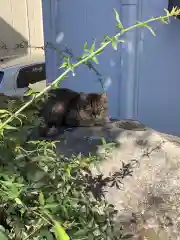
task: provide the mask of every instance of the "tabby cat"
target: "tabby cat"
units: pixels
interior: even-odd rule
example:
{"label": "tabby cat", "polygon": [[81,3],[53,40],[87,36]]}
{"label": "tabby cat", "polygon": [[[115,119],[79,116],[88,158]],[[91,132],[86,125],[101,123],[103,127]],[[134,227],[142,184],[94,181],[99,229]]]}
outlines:
{"label": "tabby cat", "polygon": [[40,110],[40,115],[44,120],[44,126],[40,126],[40,135],[45,136],[49,134],[49,130],[53,128],[52,134],[57,131],[60,126],[67,126],[71,127],[86,126],[102,125],[109,121],[108,116],[108,110],[107,93],[87,93],[81,92],[79,93],[69,89],[65,88],[57,88],[49,91],[48,96]]}

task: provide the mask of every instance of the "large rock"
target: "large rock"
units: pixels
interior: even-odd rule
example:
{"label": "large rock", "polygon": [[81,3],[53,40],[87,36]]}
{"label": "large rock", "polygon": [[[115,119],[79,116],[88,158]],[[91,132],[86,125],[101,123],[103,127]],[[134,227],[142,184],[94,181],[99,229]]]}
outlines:
{"label": "large rock", "polygon": [[[103,174],[106,184],[99,184],[99,193],[104,189],[104,194],[107,200],[114,205],[119,212],[117,222],[123,224],[126,230],[132,231],[135,235],[135,239],[151,239],[153,240],[180,239],[180,155],[179,138],[159,133],[151,129],[146,128],[133,122],[129,125],[121,121],[120,124],[115,122],[102,127],[78,128],[65,132],[60,141],[57,147],[58,151],[68,157],[72,154],[76,154],[81,153],[85,155],[90,153],[99,155],[102,159],[98,167],[92,166],[93,175]],[[115,184],[113,187],[109,184],[113,182],[118,178],[122,183],[119,190]],[[106,144],[102,145],[102,138],[106,139]],[[96,197],[98,197],[98,192],[96,192]]]}

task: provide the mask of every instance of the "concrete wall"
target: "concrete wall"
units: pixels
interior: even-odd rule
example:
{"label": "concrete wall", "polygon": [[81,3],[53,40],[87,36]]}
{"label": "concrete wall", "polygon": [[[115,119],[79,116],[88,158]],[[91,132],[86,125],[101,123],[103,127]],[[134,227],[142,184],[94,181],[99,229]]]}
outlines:
{"label": "concrete wall", "polygon": [[[38,50],[33,49],[29,49],[26,45],[23,49],[16,48],[17,44],[23,41],[27,42],[31,45],[38,46],[42,46],[44,41],[43,36],[42,12],[41,0],[1,0],[0,3],[0,58],[6,57],[14,55],[19,55],[30,54]],[[41,49],[37,51],[42,51]]]}

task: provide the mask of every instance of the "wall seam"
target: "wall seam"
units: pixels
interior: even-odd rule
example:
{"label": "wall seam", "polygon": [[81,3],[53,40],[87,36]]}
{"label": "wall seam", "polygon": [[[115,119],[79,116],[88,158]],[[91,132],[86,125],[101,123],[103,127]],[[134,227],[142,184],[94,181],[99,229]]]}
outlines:
{"label": "wall seam", "polygon": [[[136,49],[135,72],[135,80],[134,97],[134,106],[133,117],[136,119],[138,119],[138,114],[139,92],[139,77],[140,71],[141,55],[140,51],[142,42],[141,36],[142,32],[142,28],[138,28],[140,29],[137,29],[136,38]],[[137,9],[138,9],[137,14],[137,20],[140,21],[141,21],[142,17],[142,6],[143,0],[138,0]]]}

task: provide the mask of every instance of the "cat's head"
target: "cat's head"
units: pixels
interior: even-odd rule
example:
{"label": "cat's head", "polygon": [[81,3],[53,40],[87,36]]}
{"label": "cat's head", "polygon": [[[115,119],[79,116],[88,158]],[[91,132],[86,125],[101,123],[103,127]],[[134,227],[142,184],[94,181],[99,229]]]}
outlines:
{"label": "cat's head", "polygon": [[107,93],[103,92],[104,93],[92,93],[86,94],[84,95],[85,103],[86,103],[84,107],[85,107],[85,109],[91,116],[95,121],[104,121],[108,116],[108,100]]}
{"label": "cat's head", "polygon": [[89,94],[87,99],[89,99],[87,100],[93,104],[96,104],[93,106],[101,105],[105,107],[106,106],[107,106],[108,99],[107,97],[107,93],[105,92],[101,93],[91,93]]}

